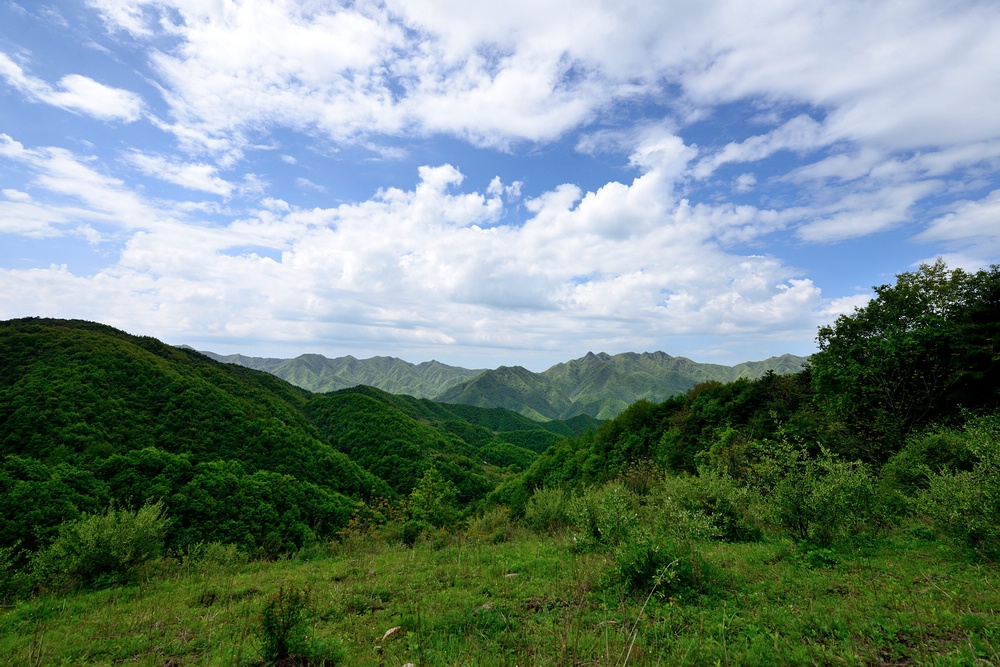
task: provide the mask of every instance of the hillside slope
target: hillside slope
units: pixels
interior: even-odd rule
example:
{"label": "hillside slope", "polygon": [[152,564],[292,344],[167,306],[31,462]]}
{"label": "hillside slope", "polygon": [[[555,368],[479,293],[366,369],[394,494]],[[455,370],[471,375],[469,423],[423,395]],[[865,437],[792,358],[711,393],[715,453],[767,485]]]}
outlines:
{"label": "hillside slope", "polygon": [[436,400],[447,403],[467,403],[483,407],[503,407],[537,419],[565,419],[580,415],[588,415],[601,419],[612,418],[640,398],[657,402],[686,391],[700,383],[708,381],[730,382],[739,379],[757,379],[769,371],[784,374],[800,371],[808,358],[785,355],[756,362],[746,362],[731,367],[722,365],[697,363],[682,357],[673,357],[662,352],[626,353],[615,355],[589,353],[584,357],[554,366],[541,373],[533,373],[521,367],[502,367],[494,371],[487,371],[442,393]]}
{"label": "hillside slope", "polygon": [[0,516],[0,549],[19,545],[30,553],[52,540],[60,523],[113,505],[138,507],[145,503],[162,502],[171,521],[167,544],[172,548],[213,541],[239,544],[252,551],[276,555],[332,535],[348,522],[359,498],[408,494],[422,474],[432,466],[457,487],[460,501],[470,506],[487,494],[504,474],[527,468],[541,451],[564,438],[597,428],[597,421],[539,424],[510,411],[444,405],[363,386],[328,394],[313,394],[265,372],[215,361],[191,349],[178,348],[91,322],[31,318],[0,323]]}
{"label": "hillside slope", "polygon": [[332,359],[316,354],[307,354],[291,359],[250,357],[238,354],[220,355],[213,352],[201,352],[217,361],[238,365],[271,373],[295,385],[314,392],[329,392],[361,385],[372,386],[387,392],[397,394],[406,394],[420,398],[433,398],[458,383],[478,375],[483,369],[467,369],[448,365],[435,361],[412,364],[394,357],[376,357],[360,360],[350,355]]}

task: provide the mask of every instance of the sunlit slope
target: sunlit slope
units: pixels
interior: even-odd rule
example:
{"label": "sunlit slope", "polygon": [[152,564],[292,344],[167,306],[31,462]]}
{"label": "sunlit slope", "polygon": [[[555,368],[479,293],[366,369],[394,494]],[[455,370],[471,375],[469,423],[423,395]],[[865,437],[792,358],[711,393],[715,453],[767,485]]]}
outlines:
{"label": "sunlit slope", "polygon": [[626,353],[615,355],[589,353],[581,358],[556,365],[541,373],[533,373],[521,367],[504,367],[486,372],[443,393],[437,400],[448,403],[466,403],[482,407],[503,407],[537,419],[565,419],[579,415],[590,415],[604,420],[613,417],[635,401],[641,399],[657,402],[686,391],[703,381],[727,382],[742,378],[755,380],[771,370],[780,375],[795,372],[803,368],[806,358],[786,355],[756,362],[747,362],[732,367],[713,364],[701,364],[682,357],[673,357],[662,352],[640,354]]}
{"label": "sunlit slope", "polygon": [[302,411],[310,394],[270,375],[231,365],[218,364],[193,351],[174,348],[152,338],[132,336],[103,325],[78,321],[30,319],[0,322],[0,452],[39,459],[84,463],[149,447],[189,456],[193,462],[235,459],[251,470],[268,470],[293,476],[351,495],[370,490],[377,480],[319,438],[319,433]]}

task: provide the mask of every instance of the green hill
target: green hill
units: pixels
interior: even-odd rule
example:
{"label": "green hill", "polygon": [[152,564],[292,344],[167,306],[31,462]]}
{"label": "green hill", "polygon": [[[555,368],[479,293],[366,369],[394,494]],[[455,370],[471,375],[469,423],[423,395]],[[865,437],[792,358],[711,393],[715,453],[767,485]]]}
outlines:
{"label": "green hill", "polygon": [[202,542],[236,543],[250,550],[277,554],[332,535],[348,523],[359,497],[407,495],[426,470],[432,466],[458,488],[458,499],[468,508],[490,491],[505,471],[525,470],[541,451],[561,440],[597,428],[596,420],[539,424],[511,411],[442,404],[362,386],[327,394],[313,394],[262,371],[215,361],[191,349],[177,348],[90,322],[30,318],[0,323],[0,512],[7,519],[0,527],[0,549],[18,544],[30,552],[51,541],[60,523],[114,504],[135,507],[162,500],[171,521],[167,545],[175,549]]}
{"label": "green hill", "polygon": [[325,442],[303,411],[311,395],[270,375],[235,366],[219,364],[194,351],[171,347],[152,338],[131,336],[107,326],[79,321],[27,319],[0,323],[0,502],[3,515],[13,518],[0,529],[0,541],[30,547],[46,540],[58,522],[115,502],[131,506],[163,499],[173,522],[169,541],[176,546],[207,540],[239,543],[249,547],[277,551],[303,544],[314,533],[331,533],[347,522],[356,497],[374,490],[389,493],[386,484]]}
{"label": "green hill", "polygon": [[271,373],[295,385],[314,392],[329,392],[361,385],[372,386],[391,393],[412,395],[418,398],[433,398],[458,383],[478,375],[482,370],[468,369],[451,366],[435,361],[412,364],[397,358],[379,356],[361,360],[348,356],[331,359],[318,354],[307,354],[291,359],[250,357],[238,354],[222,355],[207,351],[202,353],[220,362],[234,364]]}
{"label": "green hill", "polygon": [[803,368],[807,358],[785,355],[756,362],[746,362],[732,367],[713,364],[701,364],[682,357],[673,357],[662,352],[647,353],[626,353],[615,355],[589,353],[584,357],[556,365],[541,373],[533,373],[521,367],[504,367],[485,372],[442,393],[436,400],[447,403],[467,403],[483,407],[504,407],[535,419],[565,419],[579,415],[589,415],[603,420],[613,417],[637,400],[644,399],[657,402],[686,391],[704,381],[730,382],[739,379],[756,379],[771,371],[780,374],[794,373]]}

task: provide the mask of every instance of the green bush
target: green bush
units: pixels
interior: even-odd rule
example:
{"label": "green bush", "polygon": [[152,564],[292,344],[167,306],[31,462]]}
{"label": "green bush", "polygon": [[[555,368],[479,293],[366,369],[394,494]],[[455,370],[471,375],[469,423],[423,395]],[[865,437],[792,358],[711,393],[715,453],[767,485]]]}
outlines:
{"label": "green bush", "polygon": [[551,532],[564,528],[569,525],[568,508],[568,501],[566,492],[560,489],[539,488],[534,491],[526,506],[524,520],[533,529],[540,532]]}
{"label": "green bush", "polygon": [[772,443],[771,454],[756,465],[757,483],[764,500],[758,507],[760,517],[783,531],[793,539],[825,547],[841,540],[867,533],[876,534],[888,522],[888,512],[876,490],[875,479],[868,466],[860,462],[843,461],[825,449],[814,459],[804,448],[784,443]]}
{"label": "green bush", "polygon": [[311,589],[291,586],[286,589],[281,587],[278,592],[268,598],[260,614],[257,635],[260,645],[260,653],[264,663],[270,665],[283,664],[334,665],[342,659],[344,653],[337,647],[310,637]]}
{"label": "green bush", "polygon": [[612,482],[602,487],[586,489],[581,495],[573,497],[569,502],[567,513],[571,524],[578,534],[573,538],[578,548],[587,549],[599,546],[616,546],[631,535],[639,520],[637,499],[621,482]]}
{"label": "green bush", "polygon": [[679,540],[655,534],[654,530],[640,529],[628,540],[621,543],[614,551],[614,571],[618,580],[632,594],[654,593],[661,597],[676,596],[684,591],[703,590],[707,582],[707,565],[696,548]]}
{"label": "green bush", "polygon": [[754,517],[754,507],[759,501],[759,495],[747,488],[737,485],[731,477],[707,468],[701,468],[697,476],[684,474],[665,476],[657,487],[657,494],[671,498],[681,509],[706,516],[715,527],[715,537],[727,542],[758,542],[764,536]]}
{"label": "green bush", "polygon": [[412,521],[426,523],[436,527],[450,526],[456,519],[458,515],[457,499],[458,491],[455,485],[441,474],[433,465],[427,469],[412,491],[409,498],[409,513]]}
{"label": "green bush", "polygon": [[7,598],[11,596],[13,592],[13,583],[16,571],[14,565],[17,555],[18,543],[13,546],[5,548],[0,548],[0,603],[5,602]]}
{"label": "green bush", "polygon": [[933,521],[935,529],[961,547],[969,549],[984,558],[994,561],[1000,560],[1000,415],[976,420],[967,425],[964,434],[967,446],[978,459],[971,471],[944,470],[928,475],[928,488],[918,495],[915,504],[917,511]]}
{"label": "green bush", "polygon": [[405,545],[410,547],[414,546],[421,534],[433,529],[432,525],[426,522],[415,520],[409,520],[402,526],[401,540]]}
{"label": "green bush", "polygon": [[512,537],[515,528],[510,516],[510,510],[504,507],[495,506],[487,509],[481,515],[470,520],[466,531],[468,536],[473,539],[496,544],[508,541]]}
{"label": "green bush", "polygon": [[145,564],[162,553],[167,525],[162,503],[144,506],[137,511],[109,508],[104,514],[86,514],[78,520],[65,523],[60,526],[58,535],[53,543],[34,557],[34,571],[40,582],[59,587],[106,578],[116,580],[129,577]]}

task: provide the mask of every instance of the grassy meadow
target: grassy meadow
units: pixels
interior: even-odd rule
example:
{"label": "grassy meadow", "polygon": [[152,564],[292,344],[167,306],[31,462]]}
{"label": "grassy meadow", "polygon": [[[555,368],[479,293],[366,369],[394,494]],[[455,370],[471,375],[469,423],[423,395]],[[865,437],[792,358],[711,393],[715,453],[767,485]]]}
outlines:
{"label": "grassy meadow", "polygon": [[465,533],[438,533],[408,547],[375,535],[351,535],[338,544],[276,562],[225,562],[219,559],[166,558],[156,563],[145,579],[129,585],[58,595],[44,595],[17,603],[0,613],[0,661],[14,665],[242,665],[263,663],[262,611],[268,601],[290,590],[308,592],[302,619],[312,660],[286,664],[390,665],[699,665],[845,664],[852,665],[1000,665],[1000,574],[995,567],[965,561],[918,529],[905,530],[853,550],[807,549],[785,540],[746,544],[705,543],[699,546],[703,570],[699,587],[666,595],[655,589],[628,592],[614,576],[614,555],[599,551],[579,552],[569,531],[544,536],[508,524],[500,544]]}

